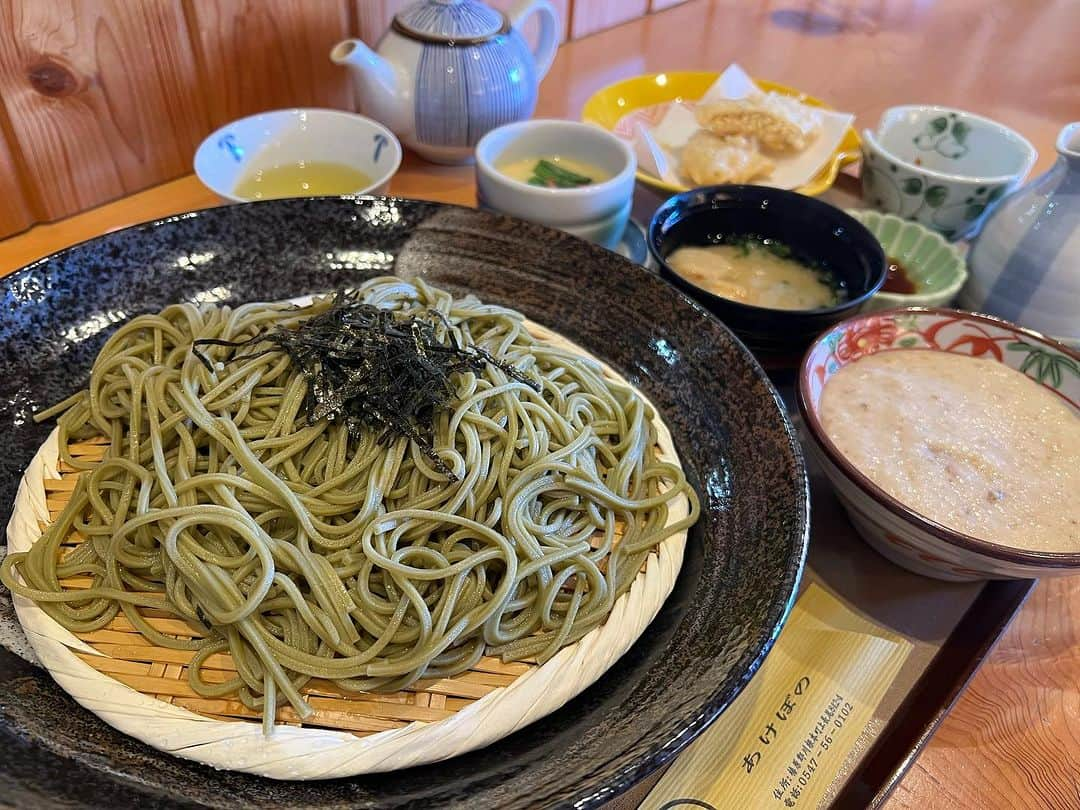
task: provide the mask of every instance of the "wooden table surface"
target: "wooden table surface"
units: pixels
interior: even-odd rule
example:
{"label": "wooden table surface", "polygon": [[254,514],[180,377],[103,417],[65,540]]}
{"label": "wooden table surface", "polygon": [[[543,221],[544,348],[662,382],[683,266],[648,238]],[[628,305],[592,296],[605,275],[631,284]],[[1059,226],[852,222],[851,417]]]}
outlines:
{"label": "wooden table surface", "polygon": [[[954,105],[1000,120],[1025,134],[1041,152],[1036,172],[1053,162],[1053,144],[1059,127],[1080,115],[1080,66],[1075,35],[1080,29],[1080,4],[1074,0],[1012,0],[1008,2],[905,0],[818,0],[804,3],[739,0],[695,0],[564,46],[541,89],[537,116],[576,118],[589,94],[610,82],[640,73],[686,69],[718,69],[735,60],[755,75],[798,87],[857,115],[859,126],[873,126],[882,110],[895,104],[924,102]],[[1007,808],[1080,808],[1080,577],[1042,581],[890,800],[888,810],[952,807]],[[120,227],[173,213],[215,205],[220,201],[189,176],[53,224],[43,225],[0,242],[0,276],[62,247]],[[471,168],[434,167],[409,155],[392,185],[392,193],[471,205],[475,202]]]}

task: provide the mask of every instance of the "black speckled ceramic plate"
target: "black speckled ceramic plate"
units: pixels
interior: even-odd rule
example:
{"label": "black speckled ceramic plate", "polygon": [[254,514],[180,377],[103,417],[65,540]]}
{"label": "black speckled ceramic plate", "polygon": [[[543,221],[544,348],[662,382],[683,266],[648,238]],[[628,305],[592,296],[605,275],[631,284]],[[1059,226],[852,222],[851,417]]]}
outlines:
{"label": "black speckled ceramic plate", "polygon": [[209,768],[157,752],[111,729],[70,700],[43,671],[0,648],[0,803],[18,807],[427,807],[453,805],[476,807],[598,806],[674,756],[725,708],[757,668],[788,612],[802,568],[808,536],[808,489],[803,460],[778,398],[755,361],[721,324],[665,283],[617,255],[552,230],[473,210],[407,200],[328,198],[264,202],[191,213],[109,234],[52,256],[0,281],[3,311],[0,325],[0,497],[5,525],[21,473],[50,428],[33,424],[30,413],[84,386],[93,357],[116,323],[180,300],[268,301],[337,288],[388,272],[424,278],[455,293],[474,292],[488,302],[511,306],[576,341],[620,370],[655,402],[672,431],[689,478],[703,499],[704,516],[691,532],[684,566],[672,595],[646,633],[602,679],[562,709],[485,749],[432,766],[368,777],[308,783],[283,783]]}

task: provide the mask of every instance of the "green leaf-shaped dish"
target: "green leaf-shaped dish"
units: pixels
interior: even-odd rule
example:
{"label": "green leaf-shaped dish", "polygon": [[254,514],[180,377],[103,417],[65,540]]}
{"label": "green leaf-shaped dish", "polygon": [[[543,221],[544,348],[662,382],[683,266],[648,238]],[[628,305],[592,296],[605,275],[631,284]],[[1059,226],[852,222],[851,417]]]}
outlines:
{"label": "green leaf-shaped dish", "polygon": [[912,306],[939,307],[948,306],[959,292],[968,275],[965,260],[958,246],[948,242],[939,234],[915,222],[902,219],[894,215],[866,209],[853,209],[845,211],[859,221],[872,232],[881,244],[887,257],[898,260],[905,269],[907,277],[916,285],[916,292],[909,294],[880,291],[864,305],[863,311]]}

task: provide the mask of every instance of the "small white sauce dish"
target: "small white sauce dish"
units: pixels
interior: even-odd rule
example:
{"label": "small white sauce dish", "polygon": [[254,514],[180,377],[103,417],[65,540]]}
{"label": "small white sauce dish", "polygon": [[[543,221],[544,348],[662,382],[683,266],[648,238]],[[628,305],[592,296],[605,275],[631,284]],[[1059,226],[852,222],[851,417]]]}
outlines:
{"label": "small white sauce dish", "polygon": [[[630,146],[618,137],[596,126],[570,121],[536,119],[512,123],[490,131],[478,143],[476,149],[476,178],[479,207],[557,228],[610,249],[617,245],[625,229],[630,212],[635,179],[636,161]],[[593,165],[611,176],[606,180],[572,188],[552,188],[533,185],[507,176],[498,167],[506,163],[531,158],[551,158],[556,156]]]}
{"label": "small white sauce dish", "polygon": [[975,233],[993,205],[1022,182],[1036,161],[1037,152],[1030,142],[1018,133],[990,119],[956,109],[938,106],[897,106],[885,111],[876,131],[864,130],[862,177],[864,202],[880,210],[919,222],[953,241]]}
{"label": "small white sauce dish", "polygon": [[371,179],[370,185],[349,191],[356,194],[379,194],[385,192],[402,159],[401,145],[391,131],[377,122],[360,115],[336,110],[299,108],[264,112],[229,123],[207,137],[197,149],[194,160],[194,170],[201,182],[222,197],[235,202],[249,201],[234,193],[239,181],[249,172],[302,161],[315,161],[342,164],[357,170]]}

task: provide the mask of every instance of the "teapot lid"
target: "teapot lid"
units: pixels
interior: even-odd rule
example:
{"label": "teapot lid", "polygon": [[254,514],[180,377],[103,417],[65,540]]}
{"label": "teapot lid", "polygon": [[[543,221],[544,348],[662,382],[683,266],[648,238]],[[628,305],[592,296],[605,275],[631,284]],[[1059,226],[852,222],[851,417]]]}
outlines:
{"label": "teapot lid", "polygon": [[407,37],[423,41],[467,45],[482,42],[502,33],[506,33],[510,28],[509,20],[503,13],[474,0],[420,0],[395,15],[392,24],[394,30]]}

